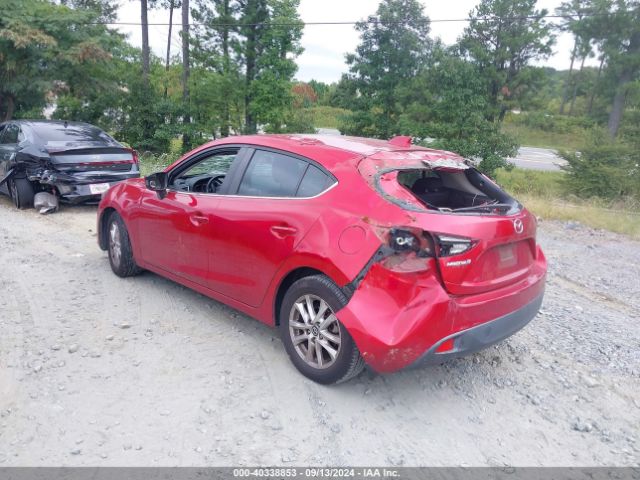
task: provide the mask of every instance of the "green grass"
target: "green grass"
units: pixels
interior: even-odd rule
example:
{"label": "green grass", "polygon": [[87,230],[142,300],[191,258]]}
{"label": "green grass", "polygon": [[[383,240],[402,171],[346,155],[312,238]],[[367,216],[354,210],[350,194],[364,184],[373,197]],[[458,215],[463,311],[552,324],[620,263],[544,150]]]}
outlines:
{"label": "green grass", "polygon": [[583,199],[567,194],[563,182],[564,172],[552,172],[515,169],[511,171],[500,170],[496,172],[495,179],[504,189],[517,198],[532,212],[543,219],[570,221],[576,221],[593,228],[602,229],[624,234],[636,239],[640,239],[640,206],[637,200],[627,199],[620,199],[616,201],[607,201],[599,198]]}
{"label": "green grass", "polygon": [[521,146],[527,146],[560,150],[568,150],[579,151],[584,145],[588,143],[588,130],[584,129],[577,129],[571,132],[567,132],[561,133],[537,129],[511,123],[504,123],[502,127],[502,131],[513,136]]}
{"label": "green grass", "polygon": [[176,153],[154,154],[147,152],[140,156],[140,170],[142,176],[146,176],[152,173],[158,172],[163,170],[178,159],[180,155]]}
{"label": "green grass", "polygon": [[510,193],[516,196],[523,195],[532,195],[544,198],[550,198],[561,197],[565,189],[563,185],[563,180],[565,173],[561,171],[546,171],[522,169],[515,168],[510,171],[502,169],[497,170],[495,174],[495,180],[506,190]]}
{"label": "green grass", "polygon": [[313,123],[316,128],[327,128],[338,129],[342,118],[350,113],[349,110],[327,106],[314,106],[316,107],[309,107],[312,112],[314,120]]}
{"label": "green grass", "polygon": [[169,152],[160,154],[156,154],[149,152],[140,153],[140,165],[141,175],[144,176],[163,170],[169,165],[173,163],[181,156],[182,148],[182,138],[175,138],[171,140]]}

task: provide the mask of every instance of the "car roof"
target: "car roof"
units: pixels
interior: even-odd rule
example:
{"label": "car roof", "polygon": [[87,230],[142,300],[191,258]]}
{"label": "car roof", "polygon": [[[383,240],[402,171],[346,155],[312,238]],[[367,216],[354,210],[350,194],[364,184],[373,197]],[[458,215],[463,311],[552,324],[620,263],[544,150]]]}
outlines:
{"label": "car roof", "polygon": [[20,125],[35,126],[44,124],[49,125],[66,125],[72,127],[87,127],[100,128],[93,125],[83,122],[59,120],[33,119],[17,119],[5,122],[6,123],[15,123]]}
{"label": "car roof", "polygon": [[306,157],[319,163],[331,171],[347,164],[353,166],[357,165],[362,158],[384,155],[388,166],[401,165],[418,152],[433,158],[463,163],[464,159],[455,153],[413,145],[401,145],[384,140],[348,136],[324,134],[266,134],[230,137],[212,142],[202,147],[203,149],[212,146],[228,144],[242,144],[272,148],[286,151]]}

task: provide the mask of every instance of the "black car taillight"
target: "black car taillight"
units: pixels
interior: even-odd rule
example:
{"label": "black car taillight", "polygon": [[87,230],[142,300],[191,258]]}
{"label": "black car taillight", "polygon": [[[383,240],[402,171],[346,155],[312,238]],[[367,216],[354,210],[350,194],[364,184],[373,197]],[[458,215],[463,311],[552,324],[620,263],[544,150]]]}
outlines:
{"label": "black car taillight", "polygon": [[450,235],[436,234],[435,236],[438,247],[438,256],[443,257],[453,256],[461,254],[471,249],[475,245],[475,241],[469,238]]}
{"label": "black car taillight", "polygon": [[392,228],[389,233],[389,245],[395,252],[415,252],[420,258],[433,257],[435,252],[432,237],[427,233],[414,229]]}

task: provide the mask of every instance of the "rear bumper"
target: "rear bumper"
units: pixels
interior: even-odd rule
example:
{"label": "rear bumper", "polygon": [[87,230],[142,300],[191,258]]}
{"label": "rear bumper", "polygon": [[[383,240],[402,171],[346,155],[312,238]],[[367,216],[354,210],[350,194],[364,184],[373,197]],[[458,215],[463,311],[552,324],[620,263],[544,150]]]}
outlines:
{"label": "rear bumper", "polygon": [[68,203],[77,204],[90,202],[95,203],[99,202],[104,192],[97,192],[93,191],[96,185],[108,185],[108,189],[120,182],[132,178],[138,178],[141,174],[136,170],[128,173],[114,174],[108,176],[90,177],[73,176],[66,175],[65,177],[57,176],[52,179],[47,179],[45,183],[55,186],[62,200]]}
{"label": "rear bumper", "polygon": [[[450,335],[440,340],[414,362],[409,367],[439,364],[451,359],[469,355],[494,345],[514,334],[528,324],[536,315],[540,308],[544,295],[540,294],[537,298],[520,309],[496,319]],[[437,352],[441,346],[446,346],[447,350],[443,352]]]}
{"label": "rear bumper", "polygon": [[[394,272],[377,263],[371,268],[347,305],[336,314],[351,335],[368,365],[378,372],[391,372],[414,365],[439,363],[451,358],[469,354],[490,346],[517,332],[535,316],[543,299],[546,275],[546,259],[538,246],[535,261],[526,277],[517,282],[499,289],[472,295],[457,296],[448,294],[440,283],[435,262],[429,270],[416,273]],[[435,353],[442,344],[447,349],[441,353]]]}

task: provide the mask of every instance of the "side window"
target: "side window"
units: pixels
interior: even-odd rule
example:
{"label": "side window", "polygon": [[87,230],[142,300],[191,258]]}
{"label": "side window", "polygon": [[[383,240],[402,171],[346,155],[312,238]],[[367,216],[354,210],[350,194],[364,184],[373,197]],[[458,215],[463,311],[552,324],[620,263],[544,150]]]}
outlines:
{"label": "side window", "polygon": [[6,127],[1,140],[1,144],[17,144],[18,142],[19,128],[15,125],[11,124]]}
{"label": "side window", "polygon": [[2,137],[4,132],[6,128],[6,125],[1,125],[0,128],[0,144],[2,144]]}
{"label": "side window", "polygon": [[309,166],[299,186],[296,196],[304,198],[307,197],[312,197],[318,195],[334,183],[334,180],[320,169],[313,165],[309,165]]}
{"label": "side window", "polygon": [[230,150],[220,151],[207,155],[203,155],[201,159],[187,168],[176,176],[171,178],[170,188],[177,190],[204,193],[220,193],[228,172],[239,151],[237,148]]}
{"label": "side window", "polygon": [[283,154],[260,150],[256,150],[245,172],[239,187],[238,195],[268,197],[295,197],[300,182],[308,166],[307,162]]}

